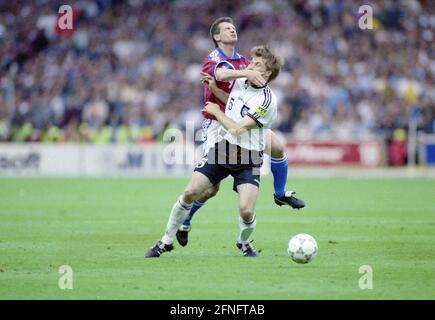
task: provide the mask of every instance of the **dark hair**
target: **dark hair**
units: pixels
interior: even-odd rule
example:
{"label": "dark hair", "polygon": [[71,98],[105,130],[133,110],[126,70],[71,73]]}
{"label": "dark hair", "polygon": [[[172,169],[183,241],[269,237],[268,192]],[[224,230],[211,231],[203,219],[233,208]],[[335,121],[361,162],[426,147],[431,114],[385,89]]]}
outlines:
{"label": "dark hair", "polygon": [[220,17],[214,21],[210,28],[210,35],[215,45],[215,47],[218,47],[218,45],[213,36],[220,33],[220,29],[219,24],[223,22],[227,22],[233,24],[234,24],[233,19],[230,17]]}
{"label": "dark hair", "polygon": [[252,47],[251,52],[252,57],[260,57],[264,59],[266,68],[267,70],[272,72],[270,76],[269,77],[268,82],[270,82],[276,78],[279,74],[281,68],[283,64],[283,61],[281,57],[277,55],[275,51],[268,46],[266,45],[259,45],[261,46]]}

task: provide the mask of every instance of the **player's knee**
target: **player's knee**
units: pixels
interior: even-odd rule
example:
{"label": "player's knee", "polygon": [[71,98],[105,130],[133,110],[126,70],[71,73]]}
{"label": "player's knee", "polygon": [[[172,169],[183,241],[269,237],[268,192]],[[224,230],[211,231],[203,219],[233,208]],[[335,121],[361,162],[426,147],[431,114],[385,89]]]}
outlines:
{"label": "player's knee", "polygon": [[205,193],[203,197],[204,198],[203,200],[205,201],[213,197],[218,193],[219,189],[219,185],[217,185],[210,188],[205,192]]}
{"label": "player's knee", "polygon": [[184,190],[183,194],[183,197],[185,201],[189,202],[189,203],[194,201],[195,200],[199,199],[200,194],[197,189],[191,186],[189,186]]}
{"label": "player's knee", "polygon": [[241,207],[240,205],[240,216],[244,222],[248,223],[248,222],[252,221],[252,220],[254,216],[254,212],[252,208],[248,205],[244,206],[243,204]]}
{"label": "player's knee", "polygon": [[271,148],[271,154],[272,158],[278,158],[280,159],[284,157],[285,155],[284,147],[282,143],[277,140],[274,140],[274,143],[272,143]]}

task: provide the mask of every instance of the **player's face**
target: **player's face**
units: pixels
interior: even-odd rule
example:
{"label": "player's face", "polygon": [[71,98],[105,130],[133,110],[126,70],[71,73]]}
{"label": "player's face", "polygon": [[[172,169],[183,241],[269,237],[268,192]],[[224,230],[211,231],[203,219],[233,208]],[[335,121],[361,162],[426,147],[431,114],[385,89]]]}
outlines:
{"label": "player's face", "polygon": [[249,64],[247,68],[248,70],[252,70],[260,72],[262,76],[266,79],[270,76],[272,72],[268,70],[267,69],[264,59],[261,57],[253,57],[250,64]]}
{"label": "player's face", "polygon": [[235,26],[232,24],[227,22],[223,22],[219,24],[219,34],[216,35],[215,38],[217,41],[221,41],[223,43],[234,43],[238,41],[237,32]]}

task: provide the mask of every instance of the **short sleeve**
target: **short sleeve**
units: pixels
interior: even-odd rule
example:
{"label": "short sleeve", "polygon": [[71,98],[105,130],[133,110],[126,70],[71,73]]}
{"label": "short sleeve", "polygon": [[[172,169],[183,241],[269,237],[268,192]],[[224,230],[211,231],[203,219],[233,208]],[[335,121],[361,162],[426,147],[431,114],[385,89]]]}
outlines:
{"label": "short sleeve", "polygon": [[252,103],[250,108],[246,114],[248,116],[252,118],[257,124],[261,128],[265,127],[267,128],[271,127],[273,121],[275,120],[277,107],[276,100],[269,89],[265,89],[262,96]]}
{"label": "short sleeve", "polygon": [[217,77],[216,72],[217,68],[222,67],[228,69],[233,69],[234,71],[234,66],[230,63],[227,61],[224,60],[217,63],[216,64],[214,68],[213,74],[215,79],[217,80]]}
{"label": "short sleeve", "polygon": [[233,65],[229,62],[224,60],[219,61],[215,61],[210,59],[206,59],[203,63],[203,66],[202,71],[212,76],[217,80],[216,76],[216,72],[217,68],[222,67],[229,69],[235,69]]}
{"label": "short sleeve", "polygon": [[212,76],[214,75],[214,70],[217,63],[218,62],[208,59],[203,60],[202,71]]}

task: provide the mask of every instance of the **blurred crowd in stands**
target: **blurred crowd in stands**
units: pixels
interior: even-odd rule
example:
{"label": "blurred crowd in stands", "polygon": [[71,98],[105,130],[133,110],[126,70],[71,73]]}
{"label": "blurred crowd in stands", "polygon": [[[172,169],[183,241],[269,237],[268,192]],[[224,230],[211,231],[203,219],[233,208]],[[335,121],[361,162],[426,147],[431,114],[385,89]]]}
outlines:
{"label": "blurred crowd in stands", "polygon": [[[346,140],[380,136],[390,141],[399,136],[404,141],[410,120],[414,118],[420,131],[435,133],[435,4],[432,0],[372,1],[317,0],[298,1],[270,0],[243,1],[239,0],[144,0],[117,1],[113,0],[73,1],[74,30],[60,30],[57,24],[59,7],[66,1],[0,1],[0,141],[59,141],[109,143],[139,142],[156,140],[167,127],[185,128],[186,121],[193,121],[196,128],[201,127],[202,87],[199,80],[202,60],[214,47],[208,33],[210,25],[218,16],[232,16],[239,33],[238,52],[248,56],[251,46],[267,43],[278,50],[286,61],[281,74],[272,86],[279,99],[279,116],[275,127],[284,134],[299,139],[323,139]],[[373,8],[373,29],[360,29],[358,7],[368,3]]]}

